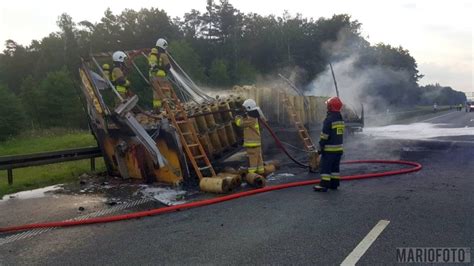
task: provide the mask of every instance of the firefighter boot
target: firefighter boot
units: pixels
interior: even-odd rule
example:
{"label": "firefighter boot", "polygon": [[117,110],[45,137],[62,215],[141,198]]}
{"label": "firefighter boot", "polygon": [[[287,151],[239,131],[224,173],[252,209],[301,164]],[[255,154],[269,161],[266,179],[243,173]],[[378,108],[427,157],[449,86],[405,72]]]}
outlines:
{"label": "firefighter boot", "polygon": [[333,172],[333,175],[332,175],[330,180],[329,189],[333,190],[337,190],[340,184],[340,178],[339,173],[335,174]]}

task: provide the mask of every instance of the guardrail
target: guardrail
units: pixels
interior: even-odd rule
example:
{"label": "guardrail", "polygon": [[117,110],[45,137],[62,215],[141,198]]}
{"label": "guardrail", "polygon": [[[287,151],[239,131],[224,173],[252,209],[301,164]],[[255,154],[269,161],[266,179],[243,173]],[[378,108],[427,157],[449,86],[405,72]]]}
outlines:
{"label": "guardrail", "polygon": [[102,151],[97,147],[88,147],[84,148],[80,148],[48,152],[19,155],[7,156],[0,156],[0,170],[7,170],[8,182],[9,186],[13,184],[13,169],[44,165],[63,162],[87,159],[90,159],[91,166],[91,170],[94,171],[95,169],[95,158],[102,157]]}

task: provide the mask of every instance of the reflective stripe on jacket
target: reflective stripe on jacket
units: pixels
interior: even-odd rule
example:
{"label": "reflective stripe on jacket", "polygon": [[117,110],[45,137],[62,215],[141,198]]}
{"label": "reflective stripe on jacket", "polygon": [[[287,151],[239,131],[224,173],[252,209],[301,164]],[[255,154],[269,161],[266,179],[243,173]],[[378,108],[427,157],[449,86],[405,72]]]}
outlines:
{"label": "reflective stripe on jacket", "polygon": [[153,99],[153,107],[156,108],[161,108],[162,106],[162,101],[159,99]]}
{"label": "reflective stripe on jacket", "polygon": [[127,88],[123,86],[118,85],[117,84],[116,89],[119,94],[126,94],[127,92]]}
{"label": "reflective stripe on jacket", "polygon": [[257,147],[261,146],[260,128],[259,123],[257,118],[249,117],[241,118],[243,117],[237,117],[235,121],[235,124],[240,127],[243,127],[244,135],[244,141],[243,146],[246,147]]}

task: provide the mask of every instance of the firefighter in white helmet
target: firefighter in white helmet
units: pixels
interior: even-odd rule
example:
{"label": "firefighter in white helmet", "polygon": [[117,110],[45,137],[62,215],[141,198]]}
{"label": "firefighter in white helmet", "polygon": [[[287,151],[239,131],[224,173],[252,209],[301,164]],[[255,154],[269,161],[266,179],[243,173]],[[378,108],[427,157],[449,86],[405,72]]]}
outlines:
{"label": "firefighter in white helmet", "polygon": [[244,117],[240,116],[236,116],[235,120],[235,124],[239,127],[243,127],[244,136],[243,145],[246,149],[249,165],[248,169],[248,173],[253,173],[264,174],[264,165],[262,156],[261,143],[261,139],[260,126],[258,118],[265,119],[262,112],[253,99],[247,99],[242,105],[246,112]]}
{"label": "firefighter in white helmet", "polygon": [[[156,43],[156,47],[151,49],[149,56],[148,54],[149,74],[150,81],[154,78],[158,78],[161,80],[165,80],[170,72],[171,66],[169,58],[166,52],[168,45],[167,41],[163,38],[159,38]],[[162,102],[157,92],[153,91],[153,107],[156,113],[161,110]]]}
{"label": "firefighter in white helmet", "polygon": [[123,72],[126,70],[125,61],[126,57],[127,59],[127,55],[122,51],[117,51],[113,53],[112,57],[114,65],[114,66],[111,73],[111,81],[112,83],[115,87],[117,91],[124,99],[127,98],[130,92],[129,91],[130,83]]}

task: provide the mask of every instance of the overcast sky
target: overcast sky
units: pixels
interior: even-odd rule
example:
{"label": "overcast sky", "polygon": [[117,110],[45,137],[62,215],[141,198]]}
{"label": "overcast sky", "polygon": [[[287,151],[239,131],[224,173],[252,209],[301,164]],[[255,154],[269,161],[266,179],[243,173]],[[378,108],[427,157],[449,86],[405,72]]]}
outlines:
{"label": "overcast sky", "polygon": [[[420,72],[426,76],[421,80],[422,84],[438,82],[443,85],[449,85],[456,89],[466,91],[474,91],[474,74],[473,16],[474,12],[472,0],[315,0],[266,1],[250,0],[231,0],[232,4],[244,13],[255,12],[264,15],[272,14],[281,15],[286,9],[292,14],[300,13],[307,17],[329,17],[334,14],[347,13],[363,24],[362,33],[373,44],[381,42],[395,46],[400,45],[409,50],[412,56],[417,60]],[[27,46],[34,39],[39,39],[58,29],[56,25],[57,16],[65,12],[72,16],[75,22],[86,20],[97,22],[109,6],[115,14],[126,8],[135,9],[154,7],[162,8],[172,17],[181,16],[192,9],[205,10],[206,0],[170,0],[166,1],[138,0],[116,0],[112,1],[90,0],[75,1],[23,0],[21,1],[3,1],[0,10],[0,40],[2,44],[9,38]]]}

